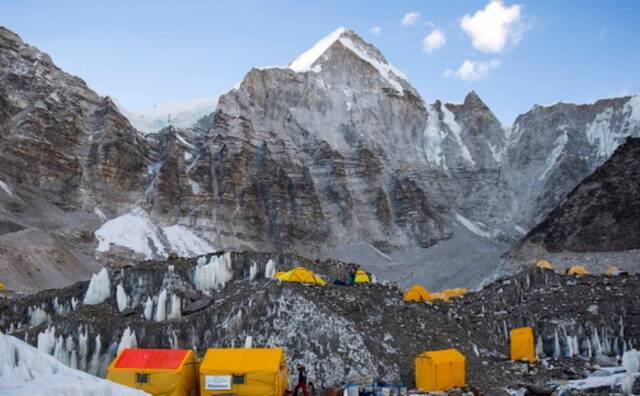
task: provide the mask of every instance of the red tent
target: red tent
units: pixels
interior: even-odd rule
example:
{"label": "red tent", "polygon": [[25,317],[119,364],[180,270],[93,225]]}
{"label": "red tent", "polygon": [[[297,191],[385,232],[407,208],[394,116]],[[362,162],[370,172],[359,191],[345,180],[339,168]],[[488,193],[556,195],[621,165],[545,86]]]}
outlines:
{"label": "red tent", "polygon": [[177,369],[185,359],[190,350],[156,349],[125,349],[120,355],[113,367],[118,368],[157,369]]}

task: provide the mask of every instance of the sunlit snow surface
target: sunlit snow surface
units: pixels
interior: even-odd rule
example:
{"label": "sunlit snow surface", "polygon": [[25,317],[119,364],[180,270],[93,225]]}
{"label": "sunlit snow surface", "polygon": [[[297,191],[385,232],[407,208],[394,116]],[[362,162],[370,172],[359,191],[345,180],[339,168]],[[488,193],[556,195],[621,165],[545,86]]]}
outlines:
{"label": "sunlit snow surface", "polygon": [[0,333],[0,390],[0,394],[4,396],[33,396],[37,395],[64,396],[85,396],[146,395],[146,393],[117,384],[68,367],[54,358],[14,337]]}
{"label": "sunlit snow surface", "polygon": [[142,255],[147,259],[166,258],[170,252],[174,252],[181,257],[194,257],[216,251],[211,243],[199,237],[185,226],[175,225],[161,228],[154,223],[146,212],[140,208],[136,208],[128,213],[105,222],[95,233],[98,243],[97,252],[102,253],[107,252],[115,246],[123,247]]}

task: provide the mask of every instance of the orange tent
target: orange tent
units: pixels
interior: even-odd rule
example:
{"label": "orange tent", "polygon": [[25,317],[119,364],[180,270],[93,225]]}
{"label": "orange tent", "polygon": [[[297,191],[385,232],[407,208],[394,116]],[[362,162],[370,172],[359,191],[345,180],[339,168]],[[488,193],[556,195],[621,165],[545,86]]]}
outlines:
{"label": "orange tent", "polygon": [[403,297],[403,301],[413,301],[418,302],[431,301],[434,299],[427,289],[420,285],[414,285],[406,291]]}
{"label": "orange tent", "polygon": [[533,363],[537,361],[534,344],[534,333],[532,327],[524,327],[520,328],[517,328],[510,331],[510,357],[512,361],[524,360]]}

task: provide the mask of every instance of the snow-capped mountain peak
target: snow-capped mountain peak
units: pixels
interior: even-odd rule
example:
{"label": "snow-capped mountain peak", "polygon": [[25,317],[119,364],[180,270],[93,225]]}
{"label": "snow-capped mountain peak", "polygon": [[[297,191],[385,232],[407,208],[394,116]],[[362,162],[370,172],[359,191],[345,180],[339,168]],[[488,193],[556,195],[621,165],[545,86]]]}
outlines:
{"label": "snow-capped mountain peak", "polygon": [[388,62],[379,50],[372,45],[366,42],[354,32],[343,27],[340,27],[319,41],[313,46],[295,59],[289,64],[288,68],[299,73],[312,72],[319,73],[322,69],[321,61],[324,54],[334,45],[338,43],[350,50],[351,52],[375,68],[398,92],[402,93],[403,89],[400,80],[406,81],[406,75]]}

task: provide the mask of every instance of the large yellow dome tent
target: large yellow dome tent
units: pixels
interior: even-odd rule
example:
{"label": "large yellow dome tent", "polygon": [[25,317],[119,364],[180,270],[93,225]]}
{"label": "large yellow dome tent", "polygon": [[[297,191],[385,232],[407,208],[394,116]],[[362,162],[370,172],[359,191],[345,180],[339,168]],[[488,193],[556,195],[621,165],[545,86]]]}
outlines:
{"label": "large yellow dome tent", "polygon": [[274,278],[284,281],[288,282],[292,282],[308,284],[326,285],[326,281],[325,281],[319,276],[308,269],[304,267],[297,267],[289,271],[283,272],[279,272],[273,275]]}
{"label": "large yellow dome tent", "polygon": [[414,285],[406,291],[403,297],[403,301],[413,301],[417,302],[432,301],[433,297],[426,288],[420,285]]}
{"label": "large yellow dome tent", "polygon": [[569,275],[588,275],[591,273],[584,266],[580,265],[576,265],[571,267],[567,269],[566,274]]}
{"label": "large yellow dome tent", "polygon": [[549,261],[545,260],[538,260],[535,265],[537,267],[542,269],[553,270],[554,268],[552,264]]}

